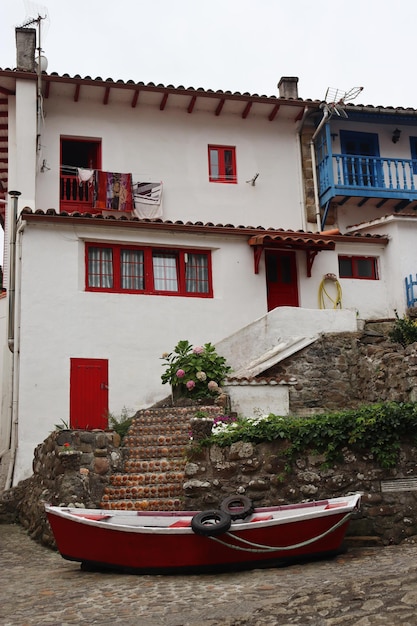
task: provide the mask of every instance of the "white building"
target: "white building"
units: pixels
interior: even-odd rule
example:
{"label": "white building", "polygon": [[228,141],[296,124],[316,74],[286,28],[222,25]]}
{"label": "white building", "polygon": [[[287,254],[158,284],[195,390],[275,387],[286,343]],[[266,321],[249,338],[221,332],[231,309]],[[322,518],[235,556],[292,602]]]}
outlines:
{"label": "white building", "polygon": [[[171,351],[181,338],[196,344],[225,342],[232,365],[234,350],[228,337],[243,337],[247,358],[254,359],[260,325],[269,327],[261,351],[294,331],[285,331],[285,323],[297,321],[299,337],[328,329],[353,329],[357,318],[390,317],[406,309],[404,278],[417,267],[412,241],[415,216],[404,216],[390,197],[379,206],[382,196],[377,173],[356,179],[347,163],[349,196],[324,181],[325,174],[338,168],[338,160],[329,153],[330,146],[350,155],[347,142],[339,149],[343,125],[379,129],[380,109],[369,108],[361,121],[324,119],[320,102],[298,99],[296,78],[282,78],[278,96],[265,96],[38,73],[34,63],[36,31],[17,29],[17,69],[0,69],[0,177],[5,220],[4,293],[0,300],[0,326],[3,358],[0,367],[2,376],[0,468],[8,486],[30,475],[34,447],[59,423],[90,428],[105,426],[105,414],[145,408],[170,393],[161,383],[161,353]],[[403,113],[389,110],[384,132],[401,125]],[[389,157],[390,139],[380,140],[388,159],[405,157],[398,142]],[[406,132],[411,135],[417,111],[407,111]],[[318,175],[311,175],[309,148],[318,162]],[[370,187],[374,193],[369,211],[362,201]],[[303,333],[303,319],[315,320]],[[370,167],[366,155],[361,172]],[[372,223],[350,228],[364,219]]]}

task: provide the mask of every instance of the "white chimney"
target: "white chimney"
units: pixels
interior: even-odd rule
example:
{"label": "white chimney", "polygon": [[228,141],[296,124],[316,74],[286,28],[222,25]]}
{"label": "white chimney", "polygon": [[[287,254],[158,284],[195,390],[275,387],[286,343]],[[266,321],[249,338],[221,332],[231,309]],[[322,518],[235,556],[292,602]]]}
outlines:
{"label": "white chimney", "polygon": [[281,78],[278,84],[279,93],[279,97],[286,99],[298,99],[298,89],[297,85],[299,80],[298,77],[281,77]]}
{"label": "white chimney", "polygon": [[35,59],[36,37],[36,30],[29,28],[21,28],[16,28],[16,49],[17,57],[16,55],[17,70],[22,71],[35,72]]}

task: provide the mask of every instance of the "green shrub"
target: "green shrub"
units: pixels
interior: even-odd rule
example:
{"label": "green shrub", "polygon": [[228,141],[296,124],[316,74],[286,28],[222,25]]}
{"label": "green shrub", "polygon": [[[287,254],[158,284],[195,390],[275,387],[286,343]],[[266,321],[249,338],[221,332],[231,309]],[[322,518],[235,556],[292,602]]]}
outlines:
{"label": "green shrub", "polygon": [[400,319],[398,315],[396,310],[395,312],[396,318],[393,328],[389,333],[389,338],[394,342],[402,344],[404,347],[413,343],[417,342],[417,322],[405,315]]}
{"label": "green shrub", "polygon": [[400,403],[390,402],[365,406],[357,409],[321,414],[308,418],[289,416],[279,416],[272,414],[255,418],[239,418],[236,423],[220,426],[210,437],[203,441],[202,445],[216,444],[223,447],[239,441],[258,443],[284,439],[288,444],[285,453],[291,462],[301,453],[310,452],[323,454],[327,463],[332,463],[342,458],[342,450],[346,448],[372,454],[377,462],[386,469],[395,466],[401,441],[407,437],[417,442],[417,403]]}

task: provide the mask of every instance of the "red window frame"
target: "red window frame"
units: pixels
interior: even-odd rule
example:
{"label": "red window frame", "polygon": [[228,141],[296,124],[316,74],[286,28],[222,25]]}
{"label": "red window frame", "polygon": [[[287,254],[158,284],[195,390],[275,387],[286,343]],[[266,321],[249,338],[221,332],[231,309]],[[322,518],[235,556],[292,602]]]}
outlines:
{"label": "red window frame", "polygon": [[[362,280],[377,280],[379,279],[377,263],[377,258],[375,257],[348,255],[338,255],[339,267],[339,278],[350,278]],[[369,275],[365,276],[360,270],[360,263],[366,262],[370,270]],[[343,262],[349,261],[351,270],[348,274],[341,266],[341,261]]]}
{"label": "red window frame", "polygon": [[210,182],[237,184],[236,153],[236,148],[232,146],[208,145],[208,155],[209,177]]}
{"label": "red window frame", "polygon": [[[126,293],[153,295],[167,295],[188,297],[213,298],[211,250],[169,248],[125,245],[96,242],[85,242],[85,290],[91,292],[103,292]],[[121,255],[121,251],[142,252],[143,268],[143,288],[126,288],[122,287]],[[89,252],[93,249],[100,251],[100,259],[104,250],[111,250],[111,260],[112,270],[111,274],[112,286],[91,286],[89,280],[91,276],[89,270]],[[154,256],[159,253],[161,257],[165,254],[175,259],[175,281],[164,273],[156,279],[177,285],[176,289],[155,288]],[[190,279],[194,287],[202,286],[207,291],[190,291],[187,285],[186,273],[190,255],[201,255],[207,257],[207,279],[201,280],[198,276]],[[101,285],[106,282],[106,276],[110,276],[107,267],[105,272],[98,271],[96,275]]]}

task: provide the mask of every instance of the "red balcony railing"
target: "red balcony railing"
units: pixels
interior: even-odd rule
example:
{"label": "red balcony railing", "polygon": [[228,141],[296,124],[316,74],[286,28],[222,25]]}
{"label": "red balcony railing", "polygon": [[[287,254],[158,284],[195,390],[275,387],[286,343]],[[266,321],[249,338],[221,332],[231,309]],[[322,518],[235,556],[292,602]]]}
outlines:
{"label": "red balcony railing", "polygon": [[93,209],[93,186],[88,182],[82,182],[76,175],[72,174],[61,173],[60,180],[60,211],[75,212],[101,212]]}

